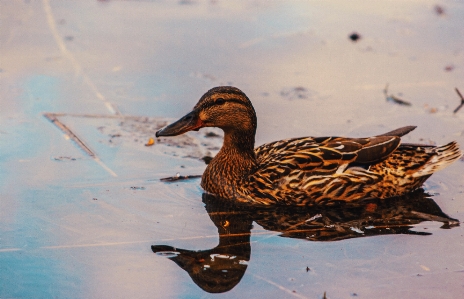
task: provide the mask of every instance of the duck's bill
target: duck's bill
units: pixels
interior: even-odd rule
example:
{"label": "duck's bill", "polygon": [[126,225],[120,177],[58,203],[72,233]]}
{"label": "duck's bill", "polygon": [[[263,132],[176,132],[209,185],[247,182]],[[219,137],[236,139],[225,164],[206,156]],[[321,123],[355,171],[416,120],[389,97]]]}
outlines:
{"label": "duck's bill", "polygon": [[194,130],[198,131],[199,129],[203,127],[203,123],[196,113],[196,111],[192,111],[177,121],[156,132],[156,137],[167,136],[174,136],[178,135]]}

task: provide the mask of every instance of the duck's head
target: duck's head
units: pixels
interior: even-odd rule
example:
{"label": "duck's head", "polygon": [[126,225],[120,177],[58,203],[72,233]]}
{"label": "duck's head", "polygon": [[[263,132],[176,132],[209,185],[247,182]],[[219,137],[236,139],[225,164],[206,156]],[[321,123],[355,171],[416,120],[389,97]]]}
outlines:
{"label": "duck's head", "polygon": [[257,123],[255,111],[249,99],[242,91],[237,88],[229,86],[219,86],[211,89],[202,96],[199,101],[194,107],[192,111],[177,121],[156,132],[156,137],[165,136],[176,136],[192,130],[198,130],[204,127],[217,127],[222,129],[226,134],[230,132],[236,132],[240,134],[252,134],[254,138]]}

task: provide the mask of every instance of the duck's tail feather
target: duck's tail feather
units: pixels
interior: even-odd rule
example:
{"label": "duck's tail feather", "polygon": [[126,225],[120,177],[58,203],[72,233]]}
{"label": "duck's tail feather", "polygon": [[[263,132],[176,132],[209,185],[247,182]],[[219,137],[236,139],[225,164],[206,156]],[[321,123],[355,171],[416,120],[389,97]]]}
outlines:
{"label": "duck's tail feather", "polygon": [[461,157],[462,153],[457,143],[454,141],[442,146],[436,147],[430,150],[433,154],[429,160],[419,169],[414,173],[413,172],[412,177],[420,177],[430,175],[439,170],[446,167]]}
{"label": "duck's tail feather", "polygon": [[377,136],[394,136],[401,137],[407,134],[416,128],[418,126],[405,126],[383,134]]}

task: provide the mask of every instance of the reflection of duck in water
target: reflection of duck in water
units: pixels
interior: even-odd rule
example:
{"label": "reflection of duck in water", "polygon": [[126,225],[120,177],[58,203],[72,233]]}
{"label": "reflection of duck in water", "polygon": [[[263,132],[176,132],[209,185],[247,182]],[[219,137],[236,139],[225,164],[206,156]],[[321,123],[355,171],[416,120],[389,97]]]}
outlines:
{"label": "reflection of duck in water", "polygon": [[406,234],[427,235],[431,233],[412,231],[413,225],[425,221],[436,221],[443,222],[442,228],[448,228],[459,225],[458,221],[447,216],[430,197],[420,189],[406,196],[382,200],[375,200],[367,201],[360,205],[343,205],[327,208],[313,208],[309,209],[285,207],[275,208],[257,208],[253,209],[237,206],[208,194],[203,194],[203,200],[210,218],[218,229],[219,237],[219,244],[214,248],[206,250],[196,251],[180,249],[164,245],[153,245],[152,249],[155,253],[167,256],[190,275],[193,281],[204,290],[211,293],[217,293],[229,291],[238,284],[245,272],[251,254],[250,237],[253,220],[267,230],[279,232],[282,237],[297,238],[314,241],[333,241],[351,238],[388,234]]}
{"label": "reflection of duck in water", "polygon": [[[163,245],[153,245],[152,250],[156,253],[161,253],[174,254],[170,258],[183,269],[188,272],[194,282],[204,290],[211,293],[219,293],[228,291],[238,284],[245,272],[250,258],[251,249],[250,242],[250,233],[252,226],[252,221],[248,216],[241,211],[234,211],[216,206],[211,204],[206,204],[206,209],[211,219],[218,229],[219,237],[219,244],[214,248],[207,250],[197,251],[185,250]],[[205,199],[210,197],[204,194]]]}
{"label": "reflection of duck in water", "polygon": [[313,205],[330,204],[337,201],[353,202],[368,198],[385,198],[403,195],[420,187],[425,180],[436,171],[447,166],[462,155],[455,141],[440,147],[422,145],[400,144],[400,137],[410,132],[416,127],[405,127],[380,135],[368,138],[323,137],[317,138],[308,137],[288,139],[265,144],[255,149],[254,144],[257,121],[255,111],[248,97],[239,89],[232,87],[216,87],[204,94],[191,112],[176,122],[157,132],[156,136],[173,136],[204,127],[220,127],[224,132],[224,145],[204,171],[201,184],[205,191],[223,198],[245,203],[259,205],[281,204],[286,205]]}

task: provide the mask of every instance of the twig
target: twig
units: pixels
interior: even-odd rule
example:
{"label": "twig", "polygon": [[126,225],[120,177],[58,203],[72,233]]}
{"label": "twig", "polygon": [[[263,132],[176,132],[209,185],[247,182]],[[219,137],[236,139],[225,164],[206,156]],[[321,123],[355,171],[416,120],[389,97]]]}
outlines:
{"label": "twig", "polygon": [[171,182],[181,180],[186,180],[190,179],[199,178],[203,176],[201,175],[187,175],[185,176],[178,175],[171,177],[161,178],[160,181],[167,182]]}
{"label": "twig", "polygon": [[411,103],[397,97],[391,94],[392,95],[388,95],[388,88],[389,84],[387,82],[387,84],[383,91],[386,99],[388,101],[390,101],[400,105],[409,106],[411,106]]}
{"label": "twig", "polygon": [[73,141],[77,144],[77,146],[83,150],[87,154],[94,159],[95,163],[96,162],[109,173],[113,176],[117,178],[117,174],[101,161],[97,156],[84,141],[77,136],[74,132],[58,119],[58,116],[62,116],[61,114],[47,113],[42,114],[58,128],[63,132]]}
{"label": "twig", "polygon": [[460,98],[461,99],[461,103],[453,112],[453,113],[457,113],[462,107],[463,105],[464,107],[464,98],[463,96],[458,89],[459,88],[455,88],[455,90]]}
{"label": "twig", "polygon": [[62,131],[72,140],[85,152],[90,156],[94,158],[96,157],[95,153],[70,129],[63,123],[59,121],[56,114],[50,113],[44,113],[44,117],[46,118]]}

